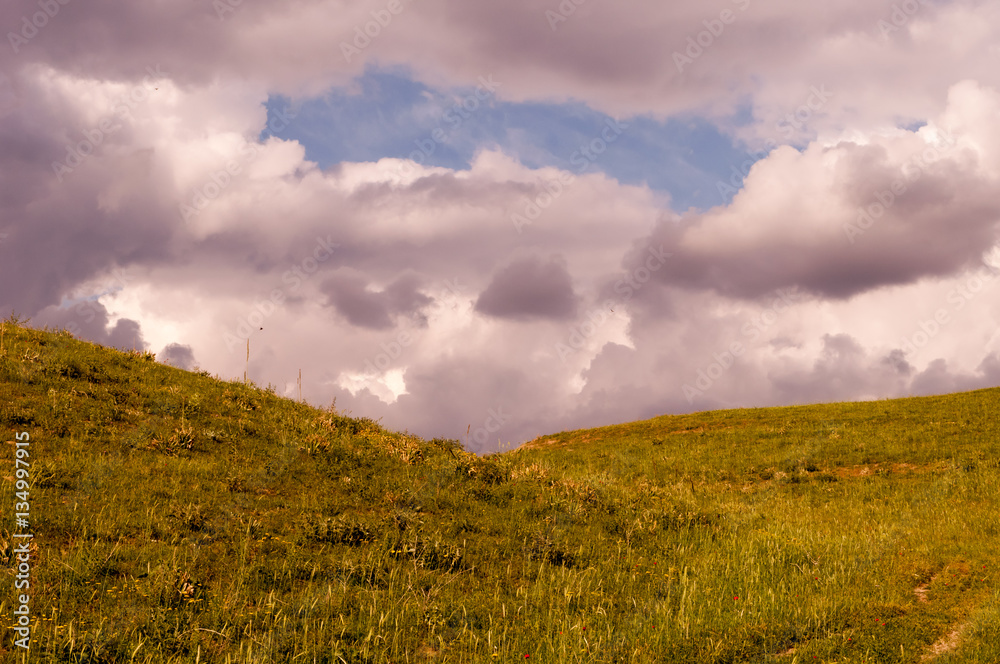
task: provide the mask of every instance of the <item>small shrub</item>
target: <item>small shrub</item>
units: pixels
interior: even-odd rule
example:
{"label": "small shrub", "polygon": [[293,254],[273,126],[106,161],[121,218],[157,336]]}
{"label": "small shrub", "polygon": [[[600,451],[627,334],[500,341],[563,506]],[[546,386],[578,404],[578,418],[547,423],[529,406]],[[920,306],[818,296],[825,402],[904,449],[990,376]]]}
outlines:
{"label": "small shrub", "polygon": [[378,535],[378,529],[374,526],[359,519],[341,516],[331,519],[306,518],[305,531],[307,539],[318,542],[337,544],[344,544],[348,546],[361,546],[374,540]]}
{"label": "small shrub", "polygon": [[199,604],[203,605],[205,600],[205,589],[203,583],[194,579],[186,572],[177,570],[167,594],[167,604],[172,607],[178,607],[186,605],[192,608],[200,608]]}
{"label": "small shrub", "polygon": [[547,531],[538,530],[529,538],[525,542],[525,555],[530,560],[539,560],[553,565],[557,565],[569,568],[576,566],[576,556],[553,538],[551,528]]}
{"label": "small shrub", "polygon": [[699,527],[709,527],[717,525],[722,519],[722,515],[714,512],[700,510],[692,506],[682,505],[674,505],[663,511],[656,518],[657,524],[664,530],[673,531],[684,530]]}
{"label": "small shrub", "polygon": [[75,358],[70,358],[67,362],[59,367],[57,372],[60,377],[71,379],[79,379],[87,373],[87,369],[80,361]]}
{"label": "small shrub", "polygon": [[196,532],[202,530],[206,523],[207,519],[200,505],[189,503],[190,504],[175,509],[171,512],[170,517],[178,520],[184,526],[190,530]]}
{"label": "small shrub", "polygon": [[415,561],[417,565],[427,569],[448,571],[461,568],[465,554],[460,547],[445,543],[437,535],[432,542],[418,534],[412,540],[406,542],[400,541],[393,545],[391,550],[394,558],[407,558]]}
{"label": "small shrub", "polygon": [[460,476],[474,478],[488,485],[495,485],[510,481],[510,463],[505,459],[491,455],[489,456],[477,457],[460,461],[456,468],[456,474]]}

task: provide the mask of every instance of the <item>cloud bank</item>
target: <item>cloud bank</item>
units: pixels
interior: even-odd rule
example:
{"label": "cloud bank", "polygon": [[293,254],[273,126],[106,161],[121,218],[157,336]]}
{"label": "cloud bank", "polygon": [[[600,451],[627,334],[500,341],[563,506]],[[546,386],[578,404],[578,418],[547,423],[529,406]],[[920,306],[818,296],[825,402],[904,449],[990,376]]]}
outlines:
{"label": "cloud bank", "polygon": [[[999,279],[1000,82],[996,73],[998,4],[990,2],[839,3],[821,8],[778,0],[675,6],[622,3],[472,5],[445,0],[363,7],[319,0],[288,7],[246,0],[238,5],[100,2],[39,3],[15,0],[0,7],[7,38],[0,75],[0,307],[110,346],[158,349],[160,361],[230,377],[242,374],[250,341],[250,377],[292,395],[301,368],[304,397],[423,435],[461,438],[471,450],[486,451],[559,430],[694,410],[941,393],[1000,384]],[[609,115],[576,154],[581,168],[534,165],[529,147],[545,136],[512,135],[506,147],[483,141],[467,168],[446,168],[391,156],[322,168],[308,157],[308,141],[283,137],[298,120],[295,105],[336,88],[392,100],[390,91],[357,88],[371,68],[393,69],[446,95],[497,80],[490,94],[515,105],[577,103]],[[623,146],[630,118],[707,119],[755,156],[734,167],[731,202],[706,209],[674,209],[665,192],[610,176],[603,156]],[[477,116],[466,92],[453,105],[474,138]],[[416,127],[432,126],[441,109],[429,106],[408,119]],[[275,94],[289,97],[290,107],[268,112]],[[417,139],[446,146],[448,137],[417,134]]]}

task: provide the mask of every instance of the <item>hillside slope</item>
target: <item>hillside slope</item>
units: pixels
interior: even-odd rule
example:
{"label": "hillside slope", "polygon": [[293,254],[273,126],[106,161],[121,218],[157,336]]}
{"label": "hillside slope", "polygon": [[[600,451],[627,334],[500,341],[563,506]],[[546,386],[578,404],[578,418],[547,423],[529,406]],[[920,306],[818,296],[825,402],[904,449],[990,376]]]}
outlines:
{"label": "hillside slope", "polygon": [[[545,437],[506,454],[477,458],[452,441],[429,441],[278,397],[267,390],[166,367],[144,353],[122,353],[7,321],[0,336],[0,421],[6,432],[0,551],[8,576],[0,593],[0,615],[15,627],[17,550],[30,532],[30,662],[461,662],[530,660],[548,662],[993,662],[1000,661],[1000,596],[997,582],[1000,479],[997,412],[1000,390],[896,401],[702,413]],[[14,631],[0,645],[0,661],[24,661]],[[28,495],[19,495],[18,470],[27,470]],[[28,509],[28,526],[16,528],[13,515]]]}

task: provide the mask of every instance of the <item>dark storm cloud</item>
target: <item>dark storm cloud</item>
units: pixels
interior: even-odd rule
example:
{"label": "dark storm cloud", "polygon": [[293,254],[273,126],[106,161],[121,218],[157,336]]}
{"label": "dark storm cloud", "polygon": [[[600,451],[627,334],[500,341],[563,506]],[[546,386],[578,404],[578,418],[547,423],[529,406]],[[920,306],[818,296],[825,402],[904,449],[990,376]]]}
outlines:
{"label": "dark storm cloud", "polygon": [[420,280],[412,275],[404,275],[390,284],[382,291],[368,290],[368,283],[362,276],[346,274],[337,274],[323,282],[320,290],[327,295],[329,304],[351,324],[360,327],[380,330],[394,327],[397,316],[404,316],[415,320],[422,325],[426,323],[426,319],[421,310],[433,302],[433,299],[419,292]]}
{"label": "dark storm cloud", "polygon": [[1000,386],[1000,353],[995,353],[986,356],[978,366],[975,373],[954,373],[948,369],[947,362],[943,357],[930,362],[926,369],[914,377],[911,387],[912,393],[918,395],[930,395],[972,390],[990,387]]}
{"label": "dark storm cloud", "polygon": [[[226,30],[216,17],[211,3],[138,3],[101,0],[85,3],[54,3],[55,9],[39,28],[40,19],[31,20],[40,12],[40,3],[33,0],[13,0],[0,5],[0,20],[9,62],[46,62],[60,69],[86,76],[124,80],[134,77],[135,62],[175,62],[183,72],[182,80],[189,82],[206,82],[211,80],[237,40],[232,24]],[[243,18],[253,21],[267,10],[264,3],[245,1],[241,7]]]}
{"label": "dark storm cloud", "polygon": [[517,260],[495,273],[491,282],[480,295],[475,306],[476,311],[493,317],[524,321],[541,319],[564,320],[572,318],[577,313],[578,299],[573,290],[572,279],[563,260],[554,257],[544,262],[540,257],[531,256]]}
{"label": "dark storm cloud", "polygon": [[30,318],[29,325],[36,328],[65,329],[78,338],[122,350],[145,350],[147,346],[138,322],[123,317],[110,326],[107,311],[101,303],[93,300],[87,300],[63,307],[52,306],[44,309]]}
{"label": "dark storm cloud", "polygon": [[[47,4],[56,12],[30,25],[40,6],[37,0],[8,0],[0,5],[0,29],[7,36],[8,63],[44,62],[64,71],[102,79],[135,80],[134,63],[170,65],[176,81],[184,87],[231,79],[264,80],[291,92],[345,83],[372,62],[410,67],[451,83],[469,83],[490,72],[504,82],[503,95],[515,99],[582,99],[611,113],[668,113],[717,105],[733,113],[738,99],[766,87],[767,96],[784,100],[800,93],[805,70],[819,78],[842,79],[863,71],[853,112],[861,103],[887,105],[877,97],[890,97],[879,84],[891,76],[900,88],[942,89],[942,56],[921,55],[912,72],[902,72],[873,58],[870,41],[880,36],[874,26],[891,10],[866,0],[847,0],[818,8],[787,0],[734,0],[712,8],[699,3],[565,3],[516,0],[502,4],[436,0],[402,4],[402,12],[350,57],[343,50],[372,19],[371,7],[341,0],[308,0],[285,6],[262,0],[164,3],[105,0]],[[706,42],[685,64],[678,64],[677,53],[692,53],[689,39]],[[919,18],[932,18],[940,9],[923,5]],[[290,42],[296,45],[294,57],[282,57]],[[848,54],[839,45],[846,39],[854,45]],[[729,12],[726,25],[720,18],[720,11]],[[901,38],[896,48],[911,47]]]}
{"label": "dark storm cloud", "polygon": [[157,358],[160,362],[185,370],[189,371],[193,369],[195,365],[195,359],[192,347],[188,345],[184,345],[176,343],[168,344],[158,355]]}
{"label": "dark storm cloud", "polygon": [[103,152],[112,138],[64,172],[57,174],[52,165],[66,160],[68,147],[79,145],[94,122],[53,96],[35,79],[25,76],[20,79],[21,103],[0,122],[0,208],[4,221],[0,221],[0,233],[7,233],[0,247],[4,252],[4,260],[0,262],[0,308],[31,314],[56,303],[76,284],[132,262],[162,258],[177,221],[160,203],[164,184],[153,176],[153,150],[135,148],[114,154]]}

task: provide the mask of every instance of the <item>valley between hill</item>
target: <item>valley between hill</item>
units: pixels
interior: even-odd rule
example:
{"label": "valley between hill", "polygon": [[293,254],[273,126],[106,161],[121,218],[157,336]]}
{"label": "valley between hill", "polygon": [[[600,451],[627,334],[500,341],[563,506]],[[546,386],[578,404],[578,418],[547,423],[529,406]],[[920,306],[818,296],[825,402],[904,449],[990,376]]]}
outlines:
{"label": "valley between hill", "polygon": [[[378,423],[284,399],[267,389],[161,365],[149,353],[125,353],[75,340],[67,332],[34,330],[11,317],[0,334],[0,420],[5,432],[0,553],[7,574],[0,592],[0,620],[15,629],[21,593],[30,595],[30,658],[26,660],[13,629],[0,645],[0,661],[63,662],[718,662],[1000,662],[1000,388],[927,398],[699,413],[545,436],[507,453],[478,457],[453,440],[428,440],[383,429]],[[26,540],[30,588],[14,589]],[[14,513],[29,514],[19,527]]]}

